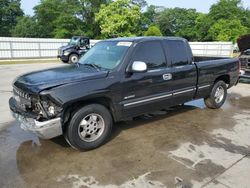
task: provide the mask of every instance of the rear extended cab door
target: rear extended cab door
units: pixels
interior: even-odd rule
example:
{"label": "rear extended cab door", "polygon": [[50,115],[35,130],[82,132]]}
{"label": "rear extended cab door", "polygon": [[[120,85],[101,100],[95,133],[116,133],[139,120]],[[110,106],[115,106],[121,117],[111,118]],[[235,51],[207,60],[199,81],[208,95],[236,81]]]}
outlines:
{"label": "rear extended cab door", "polygon": [[196,91],[197,79],[197,70],[196,66],[193,62],[192,52],[190,47],[187,41],[183,39],[167,39],[165,40],[164,41],[164,48],[166,52],[168,60],[169,63],[170,61],[172,80],[171,78],[170,86],[172,89],[173,99],[173,103],[174,101],[175,105],[184,103],[193,99],[195,95]]}
{"label": "rear extended cab door", "polygon": [[170,85],[171,75],[171,69],[167,65],[165,52],[163,46],[163,40],[154,40],[150,41],[143,41],[138,43],[133,46],[133,52],[129,61],[128,66],[131,66],[132,63],[136,61],[142,61],[146,63],[148,67],[148,71],[143,73],[136,73],[128,74],[123,80],[121,84],[122,92],[122,97],[123,99],[121,103],[123,110],[123,117],[129,117],[134,116],[149,112],[170,106],[171,106],[172,90]]}

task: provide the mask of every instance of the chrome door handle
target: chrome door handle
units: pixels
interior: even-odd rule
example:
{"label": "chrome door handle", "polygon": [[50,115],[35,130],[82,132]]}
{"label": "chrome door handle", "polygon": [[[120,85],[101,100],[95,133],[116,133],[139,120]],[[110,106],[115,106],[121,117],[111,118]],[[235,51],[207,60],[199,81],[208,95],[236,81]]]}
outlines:
{"label": "chrome door handle", "polygon": [[163,74],[163,80],[167,80],[165,81],[170,80],[172,79],[172,74],[170,73],[166,73],[168,74]]}

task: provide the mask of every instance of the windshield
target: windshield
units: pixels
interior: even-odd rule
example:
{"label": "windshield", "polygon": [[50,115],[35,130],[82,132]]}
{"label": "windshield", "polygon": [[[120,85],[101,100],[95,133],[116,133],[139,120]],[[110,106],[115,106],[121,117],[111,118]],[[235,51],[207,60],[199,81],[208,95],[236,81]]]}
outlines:
{"label": "windshield", "polygon": [[70,40],[69,45],[77,45],[79,40],[79,37],[74,37]]}
{"label": "windshield", "polygon": [[79,63],[82,64],[88,65],[89,64],[97,66],[100,68],[106,69],[110,70],[113,69],[120,64],[128,49],[131,45],[133,43],[129,42],[122,42],[108,41],[104,41],[98,43],[92,48],[83,56],[80,58]]}

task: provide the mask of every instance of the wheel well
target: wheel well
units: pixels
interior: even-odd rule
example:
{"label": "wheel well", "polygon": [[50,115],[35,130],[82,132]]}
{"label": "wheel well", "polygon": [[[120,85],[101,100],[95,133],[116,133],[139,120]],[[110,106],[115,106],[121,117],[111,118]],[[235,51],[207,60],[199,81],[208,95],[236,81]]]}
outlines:
{"label": "wheel well", "polygon": [[84,106],[91,104],[98,104],[102,105],[108,109],[113,119],[115,120],[114,113],[114,109],[112,103],[112,102],[109,98],[105,97],[97,97],[99,98],[94,98],[82,101],[77,101],[68,105],[64,111],[63,115],[64,123],[65,124],[67,124],[71,117],[76,111]]}
{"label": "wheel well", "polygon": [[219,76],[218,79],[217,77],[214,83],[216,83],[218,81],[223,81],[227,84],[229,85],[230,83],[230,76],[228,75],[221,75],[223,76]]}
{"label": "wheel well", "polygon": [[77,55],[79,58],[79,54],[75,52],[73,52],[69,54],[69,58],[71,55]]}

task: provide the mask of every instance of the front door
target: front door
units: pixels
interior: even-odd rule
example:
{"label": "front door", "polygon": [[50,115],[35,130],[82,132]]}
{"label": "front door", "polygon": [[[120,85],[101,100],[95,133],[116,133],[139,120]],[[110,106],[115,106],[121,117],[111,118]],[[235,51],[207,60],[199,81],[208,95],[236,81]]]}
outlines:
{"label": "front door", "polygon": [[130,64],[136,61],[142,61],[146,63],[148,68],[148,71],[144,73],[134,73],[127,77],[122,84],[123,88],[123,92],[122,95],[123,99],[122,103],[123,107],[123,113],[124,117],[127,117],[149,112],[154,110],[166,107],[170,105],[171,93],[171,89],[170,85],[171,79],[171,69],[167,67],[165,55],[163,48],[163,45],[161,41],[153,40],[155,41],[150,41],[142,42],[138,43],[135,48],[131,60]]}

